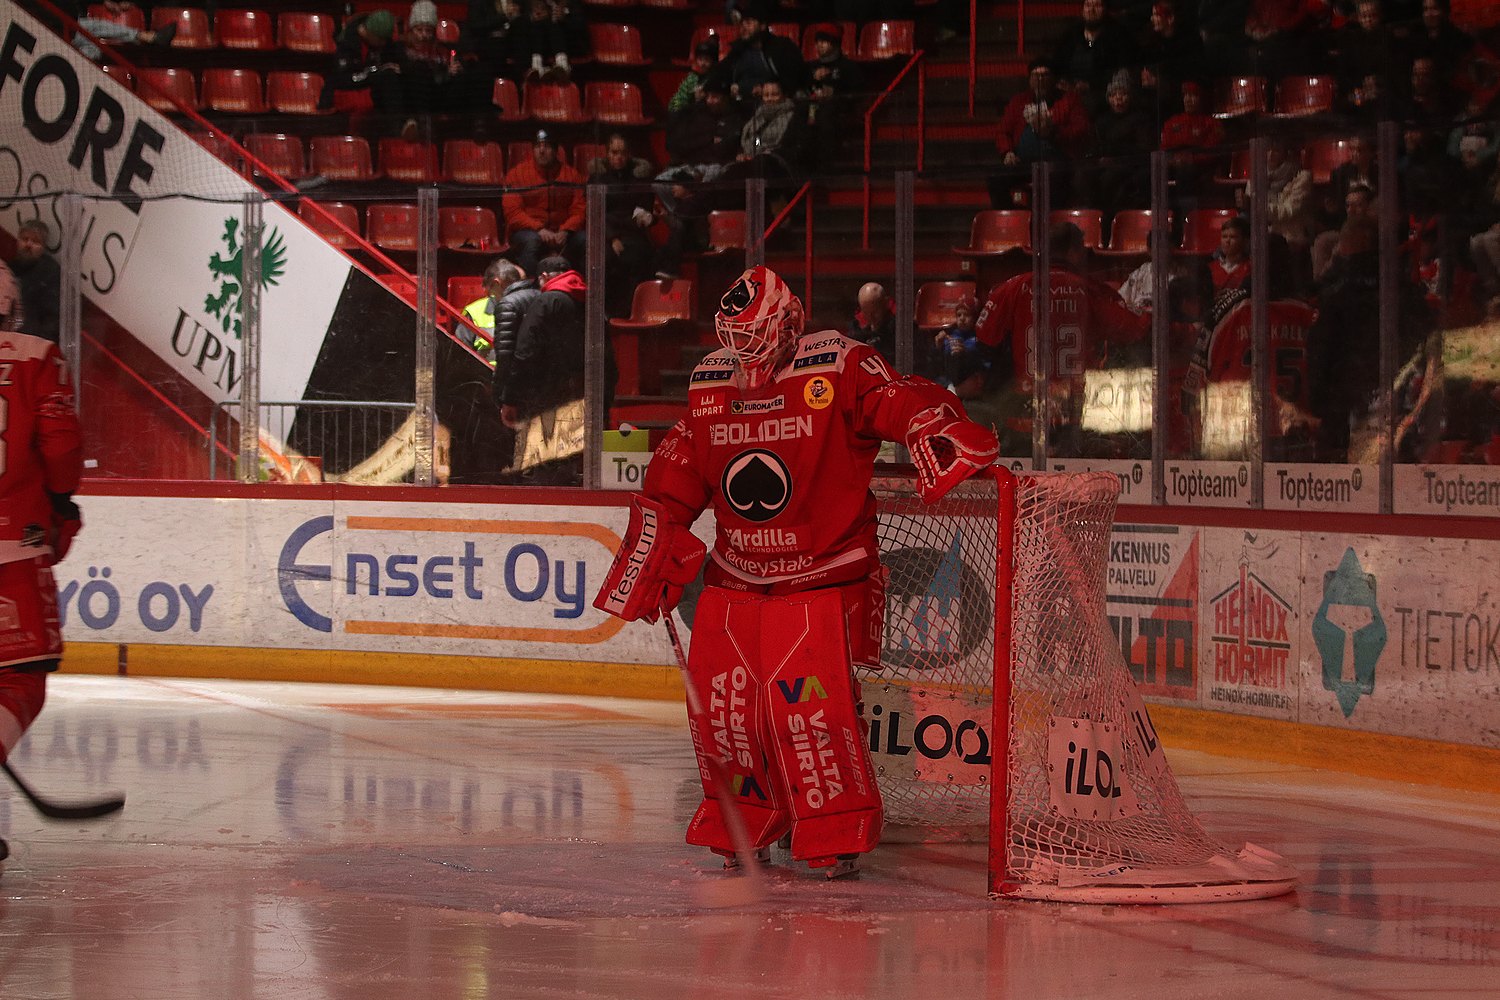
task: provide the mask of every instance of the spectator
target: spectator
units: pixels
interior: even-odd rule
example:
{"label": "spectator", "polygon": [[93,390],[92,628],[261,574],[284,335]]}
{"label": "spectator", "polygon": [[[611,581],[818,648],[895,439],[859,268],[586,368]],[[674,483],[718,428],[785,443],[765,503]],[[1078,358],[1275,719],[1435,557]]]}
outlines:
{"label": "spectator", "polygon": [[847,330],[847,335],[884,353],[893,349],[895,345],[895,302],[880,283],[870,282],[862,285],[857,294],[857,308]]}
{"label": "spectator", "polygon": [[614,133],[608,137],[605,156],[591,163],[589,168],[590,180],[606,184],[605,235],[607,242],[605,280],[606,315],[613,317],[628,316],[635,287],[652,274],[654,249],[647,233],[656,220],[653,210],[654,196],[649,186],[654,171],[647,160],[632,157],[628,142],[622,134]]}
{"label": "spectator", "polygon": [[1155,131],[1150,117],[1135,105],[1130,75],[1122,70],[1107,88],[1107,108],[1093,122],[1091,155],[1081,170],[1080,202],[1102,209],[1107,217],[1121,209],[1146,206],[1150,199],[1150,165],[1148,156],[1157,146]]}
{"label": "spectator", "polygon": [[1187,80],[1199,78],[1203,70],[1203,50],[1201,37],[1181,24],[1175,0],[1159,0],[1151,6],[1149,31],[1142,46],[1139,80],[1143,106],[1157,115],[1157,120],[1165,120],[1180,108],[1179,99],[1182,84]]}
{"label": "spectator", "polygon": [[1420,27],[1414,31],[1409,44],[1413,57],[1428,57],[1451,74],[1463,64],[1475,47],[1476,43],[1473,37],[1451,22],[1449,0],[1423,0],[1421,7]]}
{"label": "spectator", "polygon": [[[74,18],[79,27],[104,43],[138,44],[164,48],[170,45],[178,29],[175,21],[155,30],[138,30],[110,19],[87,16],[82,2],[58,3],[60,8]],[[96,44],[79,32],[72,39],[73,46],[90,60],[100,61],[103,54]],[[135,4],[118,0],[105,0],[103,7],[110,14],[121,18],[135,8]]]}
{"label": "spectator", "polygon": [[1317,71],[1319,64],[1322,19],[1326,14],[1326,6],[1309,0],[1251,0],[1244,27],[1249,72],[1274,79],[1293,74],[1307,74]]}
{"label": "spectator", "polygon": [[779,79],[768,79],[759,86],[760,103],[742,130],[740,148],[734,163],[727,166],[721,176],[724,180],[737,182],[749,176],[762,176],[769,179],[794,177],[800,172],[808,149],[810,132],[805,109],[786,94]]}
{"label": "spectator", "polygon": [[[499,394],[502,422],[517,433],[514,467],[525,483],[539,485],[581,485],[584,441],[584,387],[586,356],[585,316],[586,284],[566,258],[552,256],[540,261],[541,292],[530,301],[518,329],[511,366]],[[607,354],[606,408],[611,404],[614,378],[612,356]]]}
{"label": "spectator", "polygon": [[493,78],[485,76],[459,58],[457,50],[438,43],[436,36],[438,13],[434,0],[416,0],[408,17],[405,36],[398,49],[401,68],[400,78],[403,95],[403,110],[410,115],[430,115],[448,110],[469,111],[478,110],[489,103]]}
{"label": "spectator", "polygon": [[1452,123],[1459,109],[1459,102],[1442,77],[1431,56],[1420,56],[1412,61],[1407,95],[1397,103],[1398,116],[1405,120],[1416,121],[1433,128],[1446,128]]}
{"label": "spectator", "polygon": [[1221,227],[1220,247],[1211,255],[1210,270],[1213,291],[1216,295],[1227,288],[1239,288],[1245,286],[1251,271],[1251,262],[1248,251],[1250,231],[1248,221],[1239,215],[1225,220]]}
{"label": "spectator", "polygon": [[1485,317],[1491,319],[1500,318],[1500,168],[1496,168],[1491,174],[1479,198],[1475,221],[1478,229],[1469,239],[1470,255],[1478,276],[1480,294]]}
{"label": "spectator", "polygon": [[1381,3],[1377,0],[1357,0],[1355,20],[1339,31],[1335,38],[1338,71],[1337,75],[1342,92],[1354,106],[1369,106],[1376,103],[1369,92],[1372,84],[1386,100],[1393,92],[1392,85],[1397,66],[1401,64],[1399,43],[1384,21]]}
{"label": "spectator", "polygon": [[1160,142],[1161,148],[1169,152],[1169,175],[1178,182],[1179,194],[1183,201],[1194,200],[1212,180],[1213,168],[1223,154],[1219,149],[1224,140],[1223,125],[1204,110],[1202,85],[1195,81],[1184,81],[1181,85],[1182,111],[1168,119],[1163,126]]}
{"label": "spectator", "polygon": [[1139,54],[1134,40],[1127,29],[1106,12],[1104,0],[1082,0],[1080,19],[1069,26],[1054,50],[1052,64],[1060,76],[1076,82],[1075,92],[1091,114],[1103,109],[1106,87],[1121,68],[1134,69],[1139,60]]}
{"label": "spectator", "polygon": [[[1285,239],[1294,258],[1298,260],[1307,258],[1317,227],[1317,203],[1314,199],[1311,173],[1302,167],[1297,152],[1285,138],[1271,138],[1267,144],[1267,208],[1269,231]],[[1247,202],[1253,195],[1253,185],[1247,185],[1240,200]]]}
{"label": "spectator", "polygon": [[674,115],[703,99],[704,85],[718,61],[719,43],[712,38],[700,42],[695,46],[689,70],[668,104],[669,115]]}
{"label": "spectator", "polygon": [[4,261],[0,261],[0,330],[11,331],[24,329],[24,306],[19,284],[12,270]]}
{"label": "spectator", "polygon": [[372,109],[383,112],[401,113],[405,111],[401,82],[400,49],[392,45],[396,20],[388,10],[380,9],[349,18],[336,40],[336,69],[327,75],[319,102],[321,109],[335,108],[342,111],[366,111]]}
{"label": "spectator", "polygon": [[586,54],[588,49],[588,31],[581,5],[570,0],[530,0],[527,39],[530,50],[530,66],[526,73],[554,82],[567,82],[571,75],[570,55],[575,57]]}
{"label": "spectator", "polygon": [[487,267],[483,275],[484,295],[466,305],[462,311],[464,318],[481,331],[483,336],[475,336],[475,349],[490,356],[492,367],[495,363],[492,352],[494,344],[495,312],[499,301],[509,284],[520,279],[522,273],[518,267],[504,258],[495,258]]}
{"label": "spectator", "polygon": [[[1088,144],[1089,118],[1077,96],[1064,90],[1055,80],[1052,69],[1045,61],[1034,61],[1029,65],[1027,89],[1013,96],[1007,104],[1001,118],[996,144],[1005,167],[1025,166],[1040,161],[1072,161],[1079,157]],[[1014,203],[1011,189],[1018,179],[1014,176],[1001,174],[988,179],[992,203],[995,208],[1009,207]],[[1066,192],[1054,190],[1054,203],[1066,203]]]}
{"label": "spectator", "polygon": [[815,31],[816,56],[806,63],[811,82],[809,114],[813,124],[814,146],[821,162],[827,162],[845,142],[855,118],[853,100],[864,85],[863,71],[843,50],[841,34],[835,27],[826,26]]}
{"label": "spectator", "polygon": [[47,249],[51,229],[39,219],[22,223],[17,230],[17,247],[11,266],[20,285],[25,333],[55,342],[59,341],[59,315],[61,292],[61,268]]}
{"label": "spectator", "polygon": [[665,212],[669,236],[658,265],[669,277],[684,252],[707,248],[707,215],[723,201],[727,208],[736,196],[742,206],[743,194],[716,197],[711,188],[726,166],[735,161],[746,120],[736,103],[730,99],[727,81],[719,80],[704,84],[703,99],[672,116],[667,125],[666,143],[673,165],[657,176],[654,191]]}
{"label": "spectator", "polygon": [[965,294],[954,304],[953,321],[934,336],[934,357],[931,368],[940,384],[948,388],[962,399],[975,399],[983,393],[986,375],[992,366],[989,349],[978,338],[975,328],[978,311],[977,299],[974,295]]}
{"label": "spectator", "polygon": [[1376,211],[1374,202],[1375,196],[1373,188],[1363,183],[1352,183],[1345,194],[1341,212],[1335,221],[1337,228],[1319,234],[1314,241],[1312,251],[1312,275],[1314,282],[1321,282],[1335,254],[1344,224],[1349,218],[1376,218]]}
{"label": "spectator", "polygon": [[709,79],[724,79],[728,81],[732,97],[749,107],[762,96],[761,87],[773,79],[788,97],[807,89],[806,70],[799,46],[795,43],[770,32],[761,6],[756,3],[744,6],[738,28],[738,37],[726,58],[710,72]]}
{"label": "spectator", "polygon": [[545,130],[538,130],[532,146],[532,159],[515,165],[505,174],[504,185],[507,190],[502,200],[513,261],[528,274],[534,273],[543,255],[561,255],[579,263],[585,259],[586,243],[584,231],[585,198],[583,174],[558,160],[556,140]]}
{"label": "spectator", "polygon": [[502,77],[519,83],[530,60],[530,47],[528,39],[528,21],[516,0],[469,0],[468,17],[462,28],[462,40],[464,51],[475,59],[474,74],[492,79]]}

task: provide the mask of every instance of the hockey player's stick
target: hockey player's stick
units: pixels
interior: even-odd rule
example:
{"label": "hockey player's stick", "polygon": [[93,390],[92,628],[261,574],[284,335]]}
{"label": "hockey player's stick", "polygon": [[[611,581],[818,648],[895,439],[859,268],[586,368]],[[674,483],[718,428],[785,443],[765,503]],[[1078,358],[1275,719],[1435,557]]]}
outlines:
{"label": "hockey player's stick", "polygon": [[61,805],[48,801],[40,796],[5,762],[0,762],[0,768],[38,812],[47,818],[61,820],[85,820],[99,818],[110,815],[122,809],[126,802],[122,795],[87,804]]}
{"label": "hockey player's stick", "polygon": [[[706,762],[714,795],[717,800],[744,878],[716,882],[700,894],[700,900],[707,905],[722,907],[741,905],[757,901],[763,897],[762,875],[755,848],[736,801],[730,777],[719,758],[709,748],[701,758]],[[663,617],[683,680],[689,709],[693,717],[702,719],[705,714],[693,680],[675,622],[670,611],[664,611]]]}

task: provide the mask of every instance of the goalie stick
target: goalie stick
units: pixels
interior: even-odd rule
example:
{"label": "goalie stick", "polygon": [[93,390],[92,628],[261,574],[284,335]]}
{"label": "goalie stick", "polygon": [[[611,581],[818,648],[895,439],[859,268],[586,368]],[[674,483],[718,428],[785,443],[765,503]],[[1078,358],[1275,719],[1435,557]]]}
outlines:
{"label": "goalie stick", "polygon": [[[741,905],[757,901],[764,896],[760,863],[734,795],[730,778],[719,758],[708,751],[702,758],[706,763],[710,784],[717,799],[743,875],[740,879],[719,881],[700,895],[701,901],[708,905],[722,907]],[[665,611],[663,618],[684,683],[689,710],[692,717],[701,718],[705,714],[688,667],[687,658],[671,611]]]}
{"label": "goalie stick", "polygon": [[124,796],[117,796],[90,803],[63,805],[48,801],[36,793],[11,767],[8,762],[0,762],[0,768],[38,812],[47,818],[61,820],[85,820],[99,818],[110,815],[122,809],[125,804]]}

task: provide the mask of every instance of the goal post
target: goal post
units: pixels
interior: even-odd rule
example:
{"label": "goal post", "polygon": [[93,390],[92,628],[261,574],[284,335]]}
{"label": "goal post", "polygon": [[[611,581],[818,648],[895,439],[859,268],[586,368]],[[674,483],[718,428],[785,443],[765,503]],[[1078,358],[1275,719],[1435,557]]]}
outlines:
{"label": "goal post", "polygon": [[962,485],[933,506],[921,504],[909,479],[881,478],[874,482],[888,600],[881,664],[861,671],[871,750],[886,805],[888,840],[988,840],[989,889],[993,896],[1089,902],[1196,902],[1267,897],[1292,889],[1297,874],[1276,855],[1250,845],[1234,851],[1210,837],[1186,805],[1106,617],[1104,588],[1110,535],[1119,488],[1117,477],[1103,473],[1016,475],[999,468]]}

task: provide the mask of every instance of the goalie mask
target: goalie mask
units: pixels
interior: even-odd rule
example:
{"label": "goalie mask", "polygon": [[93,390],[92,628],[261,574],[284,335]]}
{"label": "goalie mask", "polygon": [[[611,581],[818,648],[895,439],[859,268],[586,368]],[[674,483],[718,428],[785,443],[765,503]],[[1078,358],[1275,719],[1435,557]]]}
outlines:
{"label": "goalie mask", "polygon": [[804,320],[802,304],[789,287],[776,273],[763,266],[756,266],[746,270],[722,297],[715,321],[715,329],[719,343],[735,355],[741,373],[748,385],[755,386],[767,381],[788,348],[801,334]]}

